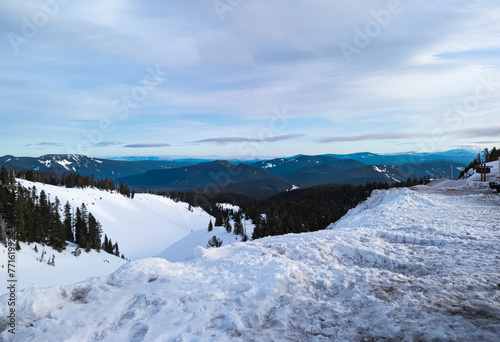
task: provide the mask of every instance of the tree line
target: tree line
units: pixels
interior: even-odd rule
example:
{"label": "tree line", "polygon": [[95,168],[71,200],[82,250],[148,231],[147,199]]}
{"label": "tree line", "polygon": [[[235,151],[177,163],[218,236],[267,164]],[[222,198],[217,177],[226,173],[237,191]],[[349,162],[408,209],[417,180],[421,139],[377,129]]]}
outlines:
{"label": "tree line", "polygon": [[127,197],[132,198],[135,196],[135,191],[131,191],[129,187],[121,181],[118,186],[113,179],[109,178],[99,179],[95,179],[94,175],[86,176],[73,173],[66,175],[65,173],[60,174],[41,172],[36,172],[31,169],[29,170],[24,170],[15,172],[15,177],[18,178],[34,182],[38,182],[58,186],[65,186],[68,188],[83,188],[90,187],[106,191],[115,191]]}
{"label": "tree line", "polygon": [[103,241],[102,232],[102,227],[93,214],[89,212],[84,203],[79,207],[73,209],[68,201],[61,210],[61,204],[57,196],[52,203],[43,189],[38,195],[36,187],[26,188],[15,182],[14,173],[8,172],[3,165],[0,171],[0,219],[1,223],[0,238],[4,244],[6,239],[5,228],[10,226],[15,228],[17,242],[36,243],[50,246],[60,252],[67,246],[67,242],[75,243],[80,248],[85,249],[88,253],[92,248],[98,251],[102,250],[120,257],[118,243],[114,243],[105,235]]}
{"label": "tree line", "polygon": [[[242,236],[243,240],[247,240],[246,232],[241,232],[240,224],[242,217],[252,220],[255,226],[252,239],[256,239],[264,237],[292,233],[310,232],[324,229],[345,215],[349,209],[353,208],[368,198],[375,189],[388,189],[392,187],[408,187],[430,182],[430,177],[426,175],[419,177],[410,177],[405,181],[393,184],[368,182],[364,185],[336,184],[323,185],[285,192],[264,200],[257,200],[242,195],[230,193],[220,193],[216,195],[197,192],[169,192],[161,194],[177,201],[186,202],[193,206],[198,206],[216,218],[214,226],[224,226],[229,233],[232,229],[235,234]],[[221,208],[217,203],[230,203],[241,208],[239,212]],[[235,223],[235,228],[230,227],[229,221],[232,217]],[[208,230],[211,231],[212,226],[210,221]]]}

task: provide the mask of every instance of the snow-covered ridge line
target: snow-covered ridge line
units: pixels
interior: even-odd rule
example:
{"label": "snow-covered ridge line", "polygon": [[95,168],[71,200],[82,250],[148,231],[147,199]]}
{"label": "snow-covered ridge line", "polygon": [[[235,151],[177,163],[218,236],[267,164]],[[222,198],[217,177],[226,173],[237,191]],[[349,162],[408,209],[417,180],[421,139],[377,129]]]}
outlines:
{"label": "snow-covered ridge line", "polygon": [[[6,341],[47,340],[70,341],[165,341],[188,340],[211,341],[376,341],[380,340],[403,341],[497,341],[500,334],[500,292],[497,286],[500,276],[498,265],[500,238],[500,197],[495,193],[485,191],[472,194],[448,193],[432,193],[430,188],[419,187],[414,189],[395,189],[379,191],[328,230],[312,233],[272,237],[215,249],[198,248],[195,256],[187,262],[171,263],[161,259],[153,258],[131,262],[107,277],[95,278],[73,286],[28,290],[19,297],[19,325],[15,337],[3,332],[0,337]],[[0,300],[0,329],[5,326],[7,307],[3,296]]]}

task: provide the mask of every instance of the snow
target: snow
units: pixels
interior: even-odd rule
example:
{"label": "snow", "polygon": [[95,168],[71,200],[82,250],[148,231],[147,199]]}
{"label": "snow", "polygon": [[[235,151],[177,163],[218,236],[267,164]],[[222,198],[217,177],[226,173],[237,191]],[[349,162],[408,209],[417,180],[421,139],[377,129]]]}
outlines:
{"label": "snow", "polygon": [[[109,254],[102,251],[99,253],[94,250],[88,253],[84,251],[77,257],[70,253],[75,250],[75,246],[69,247],[60,253],[47,246],[43,246],[37,242],[30,245],[20,242],[21,250],[16,252],[16,276],[18,289],[26,289],[33,286],[42,287],[46,287],[60,285],[68,285],[83,281],[91,277],[107,275],[125,264],[125,260]],[[0,284],[7,284],[7,248],[2,244],[0,244],[0,265],[1,269],[0,276]],[[47,264],[48,258],[52,258],[54,254],[55,267]],[[2,294],[6,292],[6,287],[1,286],[0,293]],[[40,263],[42,251],[45,251],[45,255]],[[35,245],[38,251],[39,252],[35,252]]]}
{"label": "snow", "polygon": [[[499,179],[499,167],[500,161],[495,161],[491,162],[485,164],[491,168],[490,174],[486,174],[486,178],[487,182],[492,181],[498,181]],[[471,169],[468,174],[467,181],[475,181],[479,182],[481,180],[481,176],[480,174],[475,172],[475,170]]]}
{"label": "snow", "polygon": [[39,160],[40,163],[45,165],[47,167],[51,167],[52,163],[52,160]]}
{"label": "snow", "polygon": [[500,198],[498,194],[473,188],[471,193],[420,186],[409,189],[395,189],[374,192],[372,196],[326,230],[317,232],[260,239],[255,241],[208,249],[199,247],[188,261],[172,263],[162,258],[148,258],[131,262],[107,277],[93,278],[75,285],[44,289],[32,288],[18,294],[16,336],[4,331],[8,309],[6,296],[0,297],[0,339],[6,341],[322,341],[497,341],[500,334],[500,269],[497,264],[500,257]]}
{"label": "snow", "polygon": [[229,210],[235,213],[236,211],[237,213],[240,209],[240,207],[229,203],[217,203],[217,207],[218,207],[223,210]]}
{"label": "snow", "polygon": [[61,201],[61,211],[68,200],[74,210],[84,202],[89,211],[93,214],[102,225],[103,232],[114,242],[118,242],[120,250],[126,257],[132,260],[156,255],[172,244],[197,230],[206,229],[210,220],[216,220],[200,208],[193,207],[190,212],[188,203],[176,202],[167,198],[150,194],[136,194],[132,200],[115,192],[103,191],[91,188],[80,189],[76,188],[70,189],[17,179],[21,184],[28,188],[36,186],[38,193],[43,189],[53,202],[56,197]]}
{"label": "snow", "polygon": [[[208,229],[196,231],[175,243],[156,256],[165,259],[171,262],[177,262],[186,260],[194,257],[198,247],[206,247],[209,239],[215,236],[223,241],[222,247],[241,241],[242,237],[238,236],[233,233],[227,233],[224,227],[215,227],[212,231],[208,233]],[[242,220],[247,236],[250,240],[252,236],[255,225],[253,224],[251,220]],[[234,228],[234,222],[232,219],[231,224]]]}
{"label": "snow", "polygon": [[66,169],[69,170],[68,165],[70,165],[73,163],[67,160],[63,159],[64,160],[56,160],[56,163],[61,165],[62,166]]}
{"label": "snow", "polygon": [[215,236],[223,241],[222,247],[236,242],[241,241],[241,237],[231,233],[227,233],[224,227],[214,227],[213,232],[208,232],[208,230],[202,230],[195,232],[184,238],[178,241],[160,253],[159,253],[157,257],[166,259],[171,262],[177,262],[186,260],[194,257],[198,247],[207,247],[208,240]]}

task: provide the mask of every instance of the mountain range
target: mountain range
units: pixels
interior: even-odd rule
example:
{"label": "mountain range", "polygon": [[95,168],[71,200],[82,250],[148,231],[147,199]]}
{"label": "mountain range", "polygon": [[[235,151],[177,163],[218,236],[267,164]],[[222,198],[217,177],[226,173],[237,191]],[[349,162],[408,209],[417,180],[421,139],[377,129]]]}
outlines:
{"label": "mountain range", "polygon": [[114,179],[127,176],[146,172],[152,169],[172,168],[185,166],[193,164],[189,162],[157,160],[133,161],[114,160],[95,158],[88,156],[67,154],[50,154],[39,157],[17,157],[10,155],[0,157],[0,165],[4,164],[8,170],[32,170],[40,172],[61,174],[66,173],[66,174],[75,173],[87,176],[93,175],[97,178],[110,178]]}
{"label": "mountain range", "polygon": [[17,157],[9,155],[0,158],[0,165],[4,165],[10,170],[25,170],[32,169],[40,172],[60,174],[77,173],[83,175],[92,175],[96,178],[111,178],[129,185],[131,189],[143,191],[185,191],[200,190],[237,193],[256,198],[266,198],[281,192],[294,189],[332,183],[360,185],[369,182],[384,182],[391,183],[404,181],[409,177],[418,177],[428,175],[432,178],[447,177],[457,178],[461,170],[477,155],[477,151],[458,149],[446,152],[426,153],[406,153],[386,155],[382,154],[364,153],[309,156],[305,155],[298,155],[294,157],[254,161],[190,159],[172,160],[162,160],[158,158],[151,160],[143,160],[138,157],[129,157],[125,160],[97,158],[79,155],[45,155],[37,158],[31,157]]}

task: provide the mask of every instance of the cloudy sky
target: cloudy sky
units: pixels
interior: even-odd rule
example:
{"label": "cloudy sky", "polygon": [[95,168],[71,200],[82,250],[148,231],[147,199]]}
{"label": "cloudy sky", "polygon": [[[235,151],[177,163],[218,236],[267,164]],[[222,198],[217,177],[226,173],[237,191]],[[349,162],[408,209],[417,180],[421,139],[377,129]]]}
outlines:
{"label": "cloudy sky", "polygon": [[429,152],[467,146],[500,146],[500,5],[497,0],[414,0],[410,1],[386,0],[105,0],[1,0],[0,5],[0,155],[37,156],[49,153],[78,153],[96,156],[145,155],[237,156],[288,156],[299,154],[346,153],[364,151],[383,153],[410,151]]}

